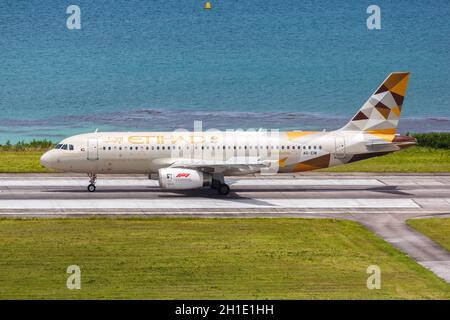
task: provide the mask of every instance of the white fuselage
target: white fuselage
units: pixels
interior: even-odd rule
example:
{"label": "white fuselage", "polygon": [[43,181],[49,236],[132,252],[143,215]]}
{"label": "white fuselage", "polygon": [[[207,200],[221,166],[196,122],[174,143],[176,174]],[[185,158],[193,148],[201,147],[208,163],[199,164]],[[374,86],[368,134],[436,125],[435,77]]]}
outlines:
{"label": "white fuselage", "polygon": [[42,155],[41,162],[44,166],[60,171],[84,173],[137,174],[152,174],[183,159],[216,161],[218,163],[230,163],[247,159],[249,165],[238,168],[234,166],[221,166],[223,175],[238,175],[259,172],[260,167],[252,167],[252,160],[277,162],[277,172],[288,172],[305,171],[334,166],[349,162],[355,154],[392,152],[400,149],[395,143],[386,143],[374,150],[369,141],[393,140],[393,135],[379,138],[359,132],[311,132],[293,131],[272,133],[253,131],[251,132],[136,132],[112,132],[83,134],[70,137],[62,141],[57,145],[68,145],[65,149],[53,149]]}

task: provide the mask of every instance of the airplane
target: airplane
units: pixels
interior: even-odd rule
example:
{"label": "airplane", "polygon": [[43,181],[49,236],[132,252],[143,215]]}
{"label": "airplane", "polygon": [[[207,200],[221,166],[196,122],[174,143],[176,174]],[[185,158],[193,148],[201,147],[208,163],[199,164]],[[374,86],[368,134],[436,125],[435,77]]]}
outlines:
{"label": "airplane", "polygon": [[216,131],[132,132],[98,132],[75,135],[63,140],[41,157],[40,162],[45,167],[59,171],[77,173],[87,173],[89,179],[88,192],[94,192],[98,174],[146,174],[151,179],[157,179],[161,188],[170,189],[195,189],[209,186],[223,196],[230,192],[230,186],[225,183],[224,177],[252,174],[301,172],[337,166],[391,153],[416,145],[417,141],[414,137],[400,135],[396,133],[410,74],[406,72],[395,72],[390,74],[344,127],[333,131],[279,131],[274,132],[261,131],[246,131],[220,132]]}

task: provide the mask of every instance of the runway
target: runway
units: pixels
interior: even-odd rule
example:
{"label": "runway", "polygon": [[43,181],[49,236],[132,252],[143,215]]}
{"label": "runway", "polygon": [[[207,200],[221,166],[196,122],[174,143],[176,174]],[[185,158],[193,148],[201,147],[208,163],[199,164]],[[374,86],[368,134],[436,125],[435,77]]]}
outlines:
{"label": "runway", "polygon": [[355,213],[374,212],[432,214],[450,212],[450,175],[342,175],[332,174],[265,176],[226,179],[233,191],[227,196],[220,196],[215,191],[208,188],[197,190],[165,190],[158,187],[158,182],[141,176],[99,176],[96,193],[86,192],[88,181],[87,177],[79,175],[46,175],[0,175],[0,215],[18,214],[49,215],[89,214],[93,212],[97,214],[187,214],[205,215],[234,214],[243,215],[248,214],[277,215],[281,213]]}
{"label": "runway", "polygon": [[295,217],[347,219],[358,221],[413,258],[419,263],[450,283],[450,253],[423,235],[405,225],[405,220],[413,218],[450,216],[450,174],[346,174],[312,173],[313,174],[246,177],[226,179],[233,191],[227,196],[221,196],[211,189],[177,191],[160,189],[155,181],[139,176],[98,176],[97,191],[93,193],[87,192],[88,177],[81,175],[45,174],[0,174],[0,216],[37,216],[41,217],[99,215],[177,216],[226,217]]}

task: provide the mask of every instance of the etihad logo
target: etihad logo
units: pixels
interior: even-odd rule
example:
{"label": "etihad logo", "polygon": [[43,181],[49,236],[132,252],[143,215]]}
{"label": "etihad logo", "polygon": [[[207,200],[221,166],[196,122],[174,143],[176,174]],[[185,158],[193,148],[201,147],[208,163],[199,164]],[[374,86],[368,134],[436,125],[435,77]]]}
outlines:
{"label": "etihad logo", "polygon": [[[152,136],[154,135],[144,136],[129,136],[127,141],[131,144],[148,144],[152,143],[161,144],[170,143],[174,144],[179,143],[191,143],[189,144],[203,143],[207,142],[207,138],[201,134],[193,134],[189,135],[158,135]],[[213,137],[209,137],[210,142],[215,142],[219,139],[215,136],[211,136]]]}
{"label": "etihad logo", "polygon": [[190,173],[181,173],[177,174],[176,178],[188,178],[190,175]]}

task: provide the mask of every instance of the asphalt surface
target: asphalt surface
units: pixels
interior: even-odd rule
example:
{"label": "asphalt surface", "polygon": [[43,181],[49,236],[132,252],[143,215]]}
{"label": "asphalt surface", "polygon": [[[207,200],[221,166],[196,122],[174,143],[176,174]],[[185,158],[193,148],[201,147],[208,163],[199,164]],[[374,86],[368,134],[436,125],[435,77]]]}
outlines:
{"label": "asphalt surface", "polygon": [[34,216],[113,215],[231,217],[299,217],[348,219],[360,222],[374,232],[450,283],[450,253],[423,235],[408,227],[404,221],[408,219],[426,217],[450,217],[450,174],[394,174],[320,174],[313,174],[248,177],[226,179],[233,191],[227,196],[221,196],[208,188],[197,190],[172,191],[160,189],[156,182],[141,176],[98,176],[97,191],[93,193],[87,192],[88,177],[81,175],[47,174],[0,174],[0,216]]}

